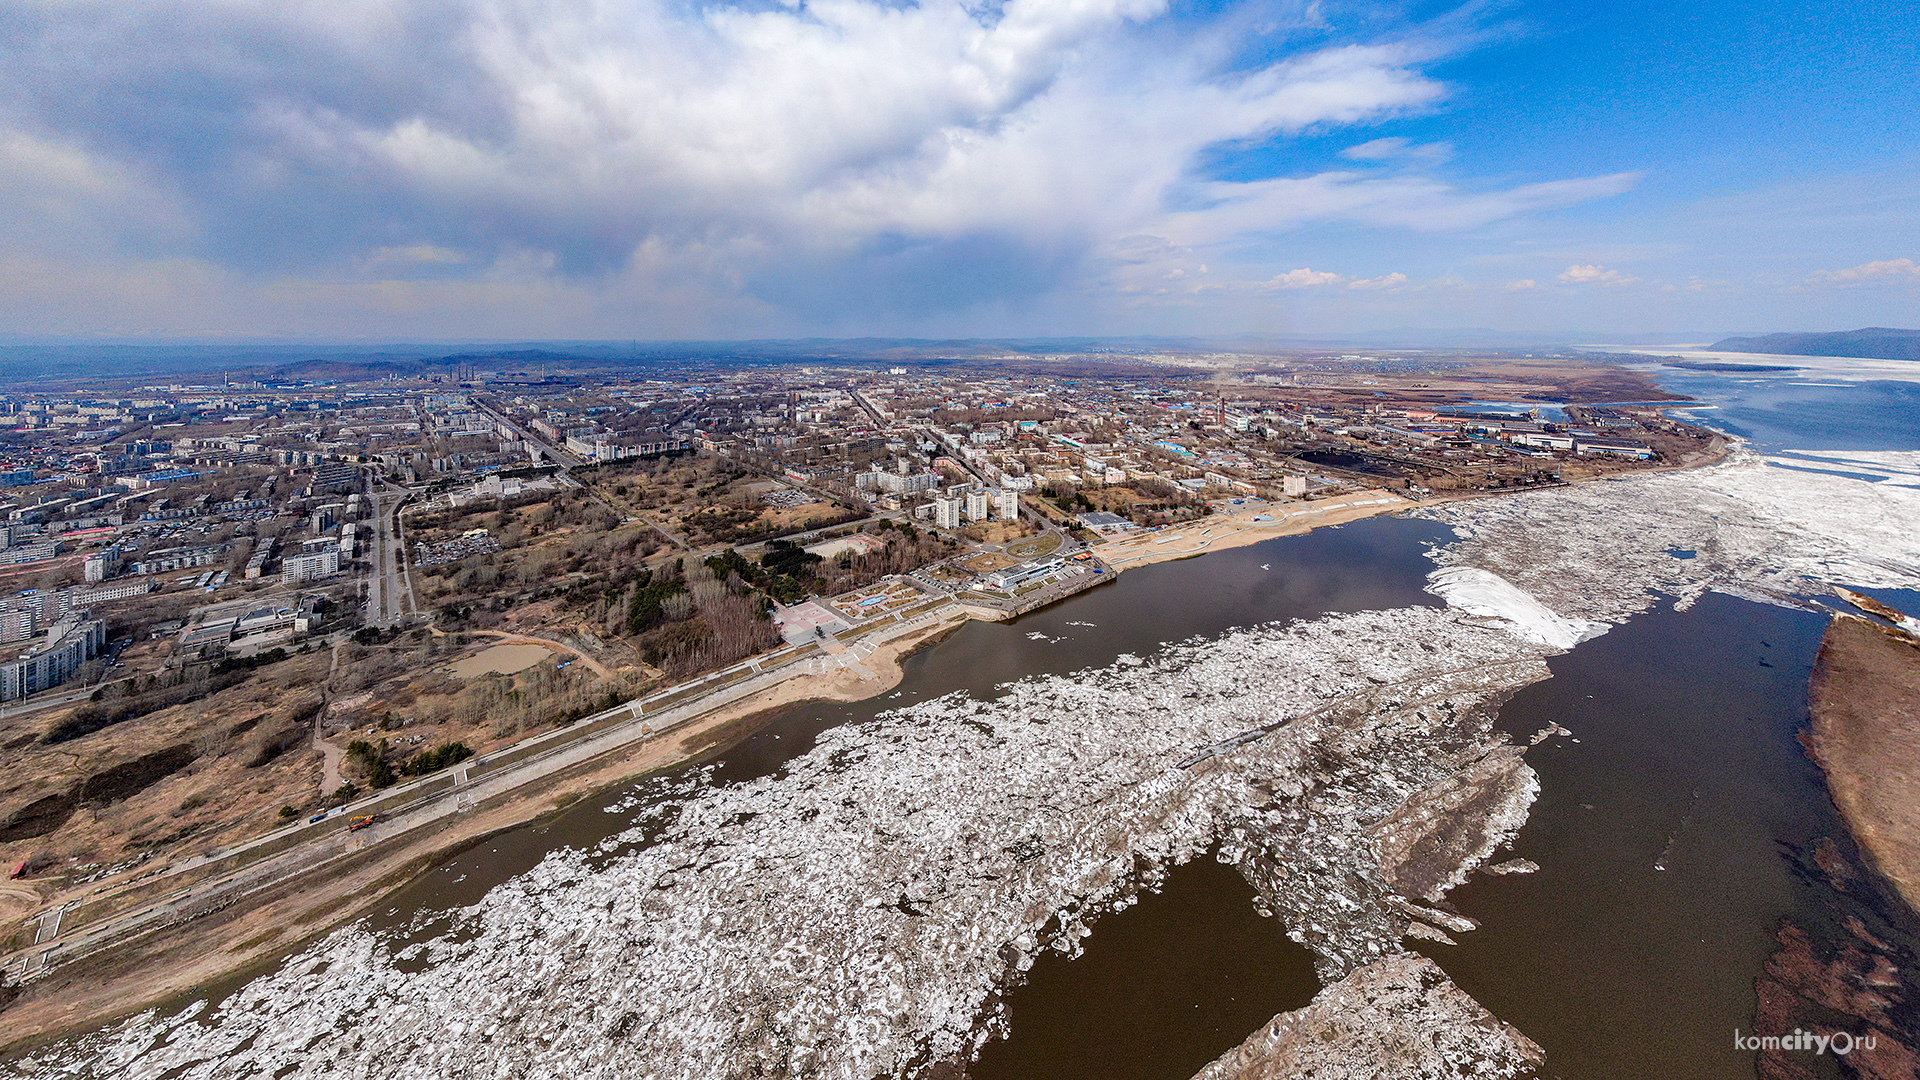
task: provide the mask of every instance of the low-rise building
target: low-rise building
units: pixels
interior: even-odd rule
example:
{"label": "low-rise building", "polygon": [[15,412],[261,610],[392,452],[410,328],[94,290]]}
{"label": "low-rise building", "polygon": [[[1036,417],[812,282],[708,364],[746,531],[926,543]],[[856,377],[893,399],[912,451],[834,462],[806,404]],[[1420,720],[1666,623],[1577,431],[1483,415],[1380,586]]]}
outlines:
{"label": "low-rise building", "polygon": [[1064,570],[1066,563],[1064,557],[1033,559],[986,575],[986,581],[991,587],[1004,591],[1010,591]]}
{"label": "low-rise building", "polygon": [[16,564],[47,560],[55,557],[60,552],[60,543],[55,540],[46,540],[37,542],[19,545],[0,551],[0,563]]}
{"label": "low-rise building", "polygon": [[1590,440],[1584,439],[1578,441],[1574,447],[1579,454],[1601,454],[1648,459],[1654,458],[1654,452],[1650,447],[1637,443],[1609,440]]}
{"label": "low-rise building", "polygon": [[212,564],[223,559],[230,548],[229,543],[189,546],[151,551],[141,560],[130,565],[130,571],[135,574],[149,574],[160,573]]}
{"label": "low-rise building", "polygon": [[1511,441],[1517,445],[1553,450],[1574,450],[1576,440],[1571,436],[1543,433],[1521,433],[1514,436]]}

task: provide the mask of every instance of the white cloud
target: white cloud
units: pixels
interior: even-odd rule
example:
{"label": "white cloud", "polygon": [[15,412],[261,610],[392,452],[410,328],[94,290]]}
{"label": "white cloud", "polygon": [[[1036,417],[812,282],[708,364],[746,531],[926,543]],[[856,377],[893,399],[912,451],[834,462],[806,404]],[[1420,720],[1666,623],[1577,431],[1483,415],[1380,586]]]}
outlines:
{"label": "white cloud", "polygon": [[[48,5],[30,21],[64,49],[0,44],[0,64],[58,53],[140,56],[141,63],[89,69],[100,98],[165,109],[180,94],[229,110],[183,141],[173,167],[194,176],[203,244],[190,254],[216,264],[280,267],[293,252],[319,274],[407,264],[406,247],[461,252],[477,273],[505,252],[546,251],[573,278],[623,274],[638,250],[738,292],[804,286],[839,294],[827,303],[872,308],[871,279],[946,274],[977,289],[1005,280],[1008,295],[1031,291],[1012,274],[942,269],[979,263],[983,246],[1059,276],[1112,238],[1153,229],[1207,148],[1324,126],[1370,122],[1441,101],[1446,88],[1418,70],[1436,51],[1420,43],[1325,46],[1252,70],[1228,70],[1207,30],[1163,21],[1168,0],[820,0],[776,6],[729,0],[690,7],[673,0],[503,0],[456,6],[425,0],[236,9],[228,0],[176,0],[163,15],[137,5],[118,19],[86,6]],[[205,44],[184,53],[158,44],[170,36]],[[123,140],[122,156],[167,157]],[[21,74],[22,81],[52,84],[58,71]],[[141,125],[97,116],[101,132]],[[966,295],[964,289],[927,288],[927,296]]]}
{"label": "white cloud", "polygon": [[1405,286],[1409,279],[1404,273],[1394,272],[1380,277],[1369,279],[1356,279],[1348,283],[1348,288],[1358,290],[1392,290]]}
{"label": "white cloud", "polygon": [[[26,115],[61,92],[2,99],[8,123],[59,135],[0,145],[0,219],[55,222],[0,238],[27,263],[58,266],[80,252],[104,282],[116,256],[134,270],[174,259],[220,270],[205,279],[257,303],[264,283],[304,299],[361,296],[376,283],[411,309],[473,282],[492,304],[522,282],[525,314],[565,292],[569,310],[606,313],[591,332],[730,334],[847,329],[1055,297],[1189,289],[1210,260],[1242,298],[1279,266],[1247,252],[1275,235],[1320,221],[1429,232],[1459,231],[1623,193],[1639,180],[1632,172],[1481,189],[1412,170],[1370,167],[1245,182],[1207,180],[1199,171],[1213,154],[1287,135],[1383,121],[1442,103],[1449,89],[1422,70],[1450,48],[1420,38],[1308,49],[1254,70],[1226,68],[1219,19],[1166,18],[1170,0],[706,0],[695,6],[672,0],[338,0],[257,6],[222,0],[170,0],[166,5],[31,5],[0,57],[16,86],[52,88],[84,75],[58,111]],[[1413,165],[1445,160],[1450,146],[1386,137],[1348,147],[1349,161]],[[1411,293],[1404,274],[1353,280],[1337,275],[1310,283]],[[139,62],[56,67],[47,58],[101,55]],[[144,248],[128,254],[125,235],[140,230]]]}
{"label": "white cloud", "polygon": [[1534,290],[1537,286],[1537,281],[1533,279],[1520,279],[1507,282],[1505,292],[1516,292]]}
{"label": "white cloud", "polygon": [[1640,282],[1640,278],[1623,275],[1617,270],[1604,268],[1594,264],[1576,265],[1570,266],[1557,277],[1560,282],[1571,284],[1597,284],[1610,287],[1624,286]]}
{"label": "white cloud", "polygon": [[361,261],[362,268],[366,270],[402,269],[429,266],[450,266],[463,264],[469,261],[467,254],[453,249],[427,243],[420,243],[403,246],[381,246],[370,253]]}
{"label": "white cloud", "polygon": [[1211,283],[1199,286],[1196,292],[1233,291],[1249,292],[1260,294],[1344,286],[1346,290],[1369,291],[1397,291],[1406,286],[1409,280],[1405,273],[1394,272],[1374,278],[1353,279],[1336,272],[1314,270],[1307,266],[1279,274],[1265,281],[1242,281],[1234,283]]}
{"label": "white cloud", "polygon": [[1283,273],[1257,286],[1257,291],[1270,292],[1311,288],[1339,283],[1345,280],[1339,273],[1318,271],[1305,267]]}
{"label": "white cloud", "polygon": [[1868,262],[1853,267],[1837,270],[1816,272],[1808,280],[1815,283],[1828,282],[1850,283],[1883,279],[1920,279],[1920,266],[1911,257]]}
{"label": "white cloud", "polygon": [[1340,156],[1351,160],[1374,161],[1407,160],[1434,162],[1446,160],[1452,156],[1452,146],[1445,142],[1414,144],[1404,137],[1390,137],[1373,140],[1350,147],[1340,152]]}
{"label": "white cloud", "polygon": [[80,140],[58,139],[0,126],[0,219],[8,223],[0,232],[0,248],[71,246],[87,252],[131,239],[176,242],[190,233],[190,222],[166,182],[135,165],[121,162],[88,149]]}
{"label": "white cloud", "polygon": [[1515,186],[1504,191],[1468,192],[1425,175],[1378,176],[1346,172],[1329,172],[1301,178],[1281,178],[1242,183],[1215,182],[1201,186],[1211,204],[1201,209],[1170,214],[1162,227],[1175,242],[1191,247],[1224,243],[1267,232],[1277,232],[1317,220],[1340,220],[1368,225],[1436,232],[1458,231],[1483,226],[1496,221],[1618,195],[1638,184],[1638,172]]}

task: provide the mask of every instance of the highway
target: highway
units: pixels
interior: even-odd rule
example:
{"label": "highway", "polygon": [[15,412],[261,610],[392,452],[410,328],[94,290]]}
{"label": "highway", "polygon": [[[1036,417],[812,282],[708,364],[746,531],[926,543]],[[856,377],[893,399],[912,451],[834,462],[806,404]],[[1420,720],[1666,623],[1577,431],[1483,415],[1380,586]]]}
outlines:
{"label": "highway", "polygon": [[56,691],[47,691],[13,703],[0,707],[0,719],[4,719],[67,705],[87,699],[98,690],[97,686],[88,685]]}

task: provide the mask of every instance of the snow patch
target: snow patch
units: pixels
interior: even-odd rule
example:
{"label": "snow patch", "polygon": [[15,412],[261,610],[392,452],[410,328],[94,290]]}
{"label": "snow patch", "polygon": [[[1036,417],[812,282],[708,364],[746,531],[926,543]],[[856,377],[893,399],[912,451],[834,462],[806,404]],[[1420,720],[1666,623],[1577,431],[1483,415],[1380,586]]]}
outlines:
{"label": "snow patch", "polygon": [[1492,572],[1475,567],[1448,567],[1429,574],[1427,591],[1445,600],[1449,606],[1474,615],[1494,618],[1506,624],[1511,631],[1530,641],[1559,649],[1568,649],[1605,631],[1604,623],[1562,617],[1528,594]]}

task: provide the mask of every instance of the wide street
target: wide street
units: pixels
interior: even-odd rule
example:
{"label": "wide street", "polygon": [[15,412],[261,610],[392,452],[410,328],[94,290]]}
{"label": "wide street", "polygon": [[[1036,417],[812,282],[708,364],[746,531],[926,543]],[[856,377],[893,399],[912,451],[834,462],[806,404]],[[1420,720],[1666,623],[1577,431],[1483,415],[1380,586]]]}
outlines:
{"label": "wide street", "polygon": [[397,518],[407,493],[399,488],[372,494],[373,514],[373,535],[368,552],[370,568],[367,583],[367,595],[364,625],[386,627],[401,621],[415,610],[410,576],[407,571],[404,541]]}

